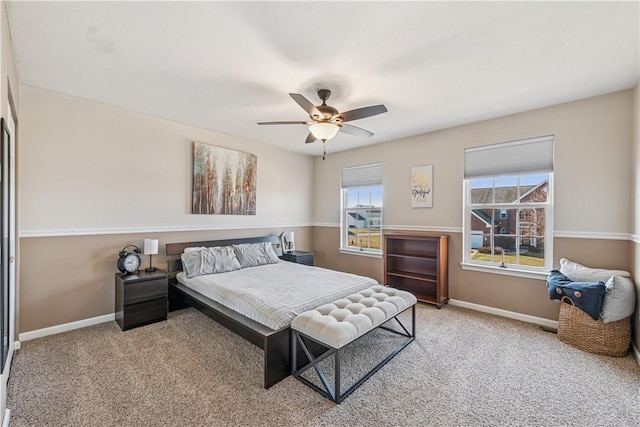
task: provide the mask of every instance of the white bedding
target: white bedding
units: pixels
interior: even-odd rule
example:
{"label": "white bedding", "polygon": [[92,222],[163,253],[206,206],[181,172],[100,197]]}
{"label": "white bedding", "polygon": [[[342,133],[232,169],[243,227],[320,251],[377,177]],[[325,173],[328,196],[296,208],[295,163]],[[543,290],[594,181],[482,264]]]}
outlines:
{"label": "white bedding", "polygon": [[234,271],[187,278],[183,272],[178,273],[177,278],[180,283],[237,312],[270,328],[276,330],[288,326],[298,314],[378,284],[376,279],[283,261],[278,263],[246,268]]}

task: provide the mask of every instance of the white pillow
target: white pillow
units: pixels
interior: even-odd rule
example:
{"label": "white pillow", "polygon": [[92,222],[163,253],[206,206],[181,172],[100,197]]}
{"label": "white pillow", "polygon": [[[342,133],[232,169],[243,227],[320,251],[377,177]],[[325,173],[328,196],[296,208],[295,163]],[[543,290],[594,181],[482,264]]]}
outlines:
{"label": "white pillow", "polygon": [[238,260],[242,268],[276,263],[280,262],[279,258],[274,252],[272,244],[268,242],[261,242],[259,243],[252,243],[233,245]]}
{"label": "white pillow", "polygon": [[201,261],[201,274],[212,274],[232,271],[239,270],[241,267],[232,246],[225,246],[223,247],[216,247],[206,248],[200,251]]}
{"label": "white pillow", "polygon": [[570,261],[565,258],[560,258],[560,272],[573,281],[580,282],[595,282],[599,281],[606,283],[611,276],[615,276],[627,278],[631,277],[630,273],[626,271],[618,270],[596,269],[587,267],[575,262]]}
{"label": "white pillow", "polygon": [[200,275],[201,265],[201,251],[192,251],[188,252],[181,253],[181,259],[184,271],[188,278],[194,277]]}
{"label": "white pillow", "polygon": [[209,274],[219,273],[237,270],[241,268],[233,248],[229,246],[224,247],[196,248],[200,250],[192,250],[181,254],[181,258],[183,266],[183,270],[188,278]]}
{"label": "white pillow", "polygon": [[206,249],[206,247],[202,246],[200,247],[188,247],[184,248],[183,252],[185,253],[192,252],[196,252],[200,251],[204,249]]}
{"label": "white pillow", "polygon": [[632,315],[635,309],[636,294],[635,290],[635,286],[633,282],[630,278],[615,276],[611,276],[605,285],[607,289],[604,296],[600,316],[604,323],[614,322],[625,318]]}

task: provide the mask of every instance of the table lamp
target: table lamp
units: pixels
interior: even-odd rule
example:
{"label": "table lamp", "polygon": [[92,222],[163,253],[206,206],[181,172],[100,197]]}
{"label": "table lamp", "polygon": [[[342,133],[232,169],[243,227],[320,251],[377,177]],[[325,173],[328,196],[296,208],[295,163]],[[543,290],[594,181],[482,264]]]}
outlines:
{"label": "table lamp", "polygon": [[152,267],[152,255],[158,254],[158,247],[159,239],[144,239],[144,249],[143,251],[145,255],[149,255],[149,267],[145,269],[145,272],[152,272],[156,271],[156,267]]}

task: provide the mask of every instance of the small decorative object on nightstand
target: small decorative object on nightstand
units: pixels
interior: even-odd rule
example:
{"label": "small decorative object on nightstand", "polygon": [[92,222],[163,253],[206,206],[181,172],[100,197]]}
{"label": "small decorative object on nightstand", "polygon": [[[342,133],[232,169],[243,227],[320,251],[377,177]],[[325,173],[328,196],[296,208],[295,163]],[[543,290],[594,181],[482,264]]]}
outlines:
{"label": "small decorative object on nightstand", "polygon": [[286,261],[294,262],[295,263],[313,266],[313,253],[311,252],[302,251],[298,250],[295,250],[290,252],[284,253],[280,258]]}
{"label": "small decorative object on nightstand", "polygon": [[144,239],[144,254],[149,256],[149,267],[144,270],[148,273],[155,272],[156,268],[152,266],[152,255],[158,255],[158,247],[159,239]]}
{"label": "small decorative object on nightstand", "polygon": [[115,278],[116,293],[115,304],[115,314],[116,320],[122,330],[125,330],[167,319],[168,289],[168,277],[165,272],[159,270],[152,272],[140,271],[136,274],[126,274],[116,273]]}
{"label": "small decorative object on nightstand", "polygon": [[294,232],[290,231],[288,232],[284,232],[280,235],[281,245],[283,253],[290,253],[294,251],[295,251],[294,234]]}
{"label": "small decorative object on nightstand", "polygon": [[[139,255],[141,252],[140,248],[134,245],[126,245],[119,253],[119,257],[117,261],[117,267],[122,273],[127,274],[137,272],[140,266],[141,262]],[[133,252],[128,252],[127,248],[134,247]]]}

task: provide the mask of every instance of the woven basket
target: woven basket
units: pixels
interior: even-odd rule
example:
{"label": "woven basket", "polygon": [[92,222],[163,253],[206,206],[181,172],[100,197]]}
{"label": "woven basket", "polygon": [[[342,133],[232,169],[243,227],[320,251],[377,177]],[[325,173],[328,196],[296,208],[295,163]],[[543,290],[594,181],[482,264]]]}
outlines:
{"label": "woven basket", "polygon": [[594,321],[587,313],[576,307],[569,297],[563,296],[559,314],[558,337],[561,341],[579,349],[593,353],[608,356],[625,356],[629,350],[631,335],[630,316],[621,320],[605,324],[601,319]]}

